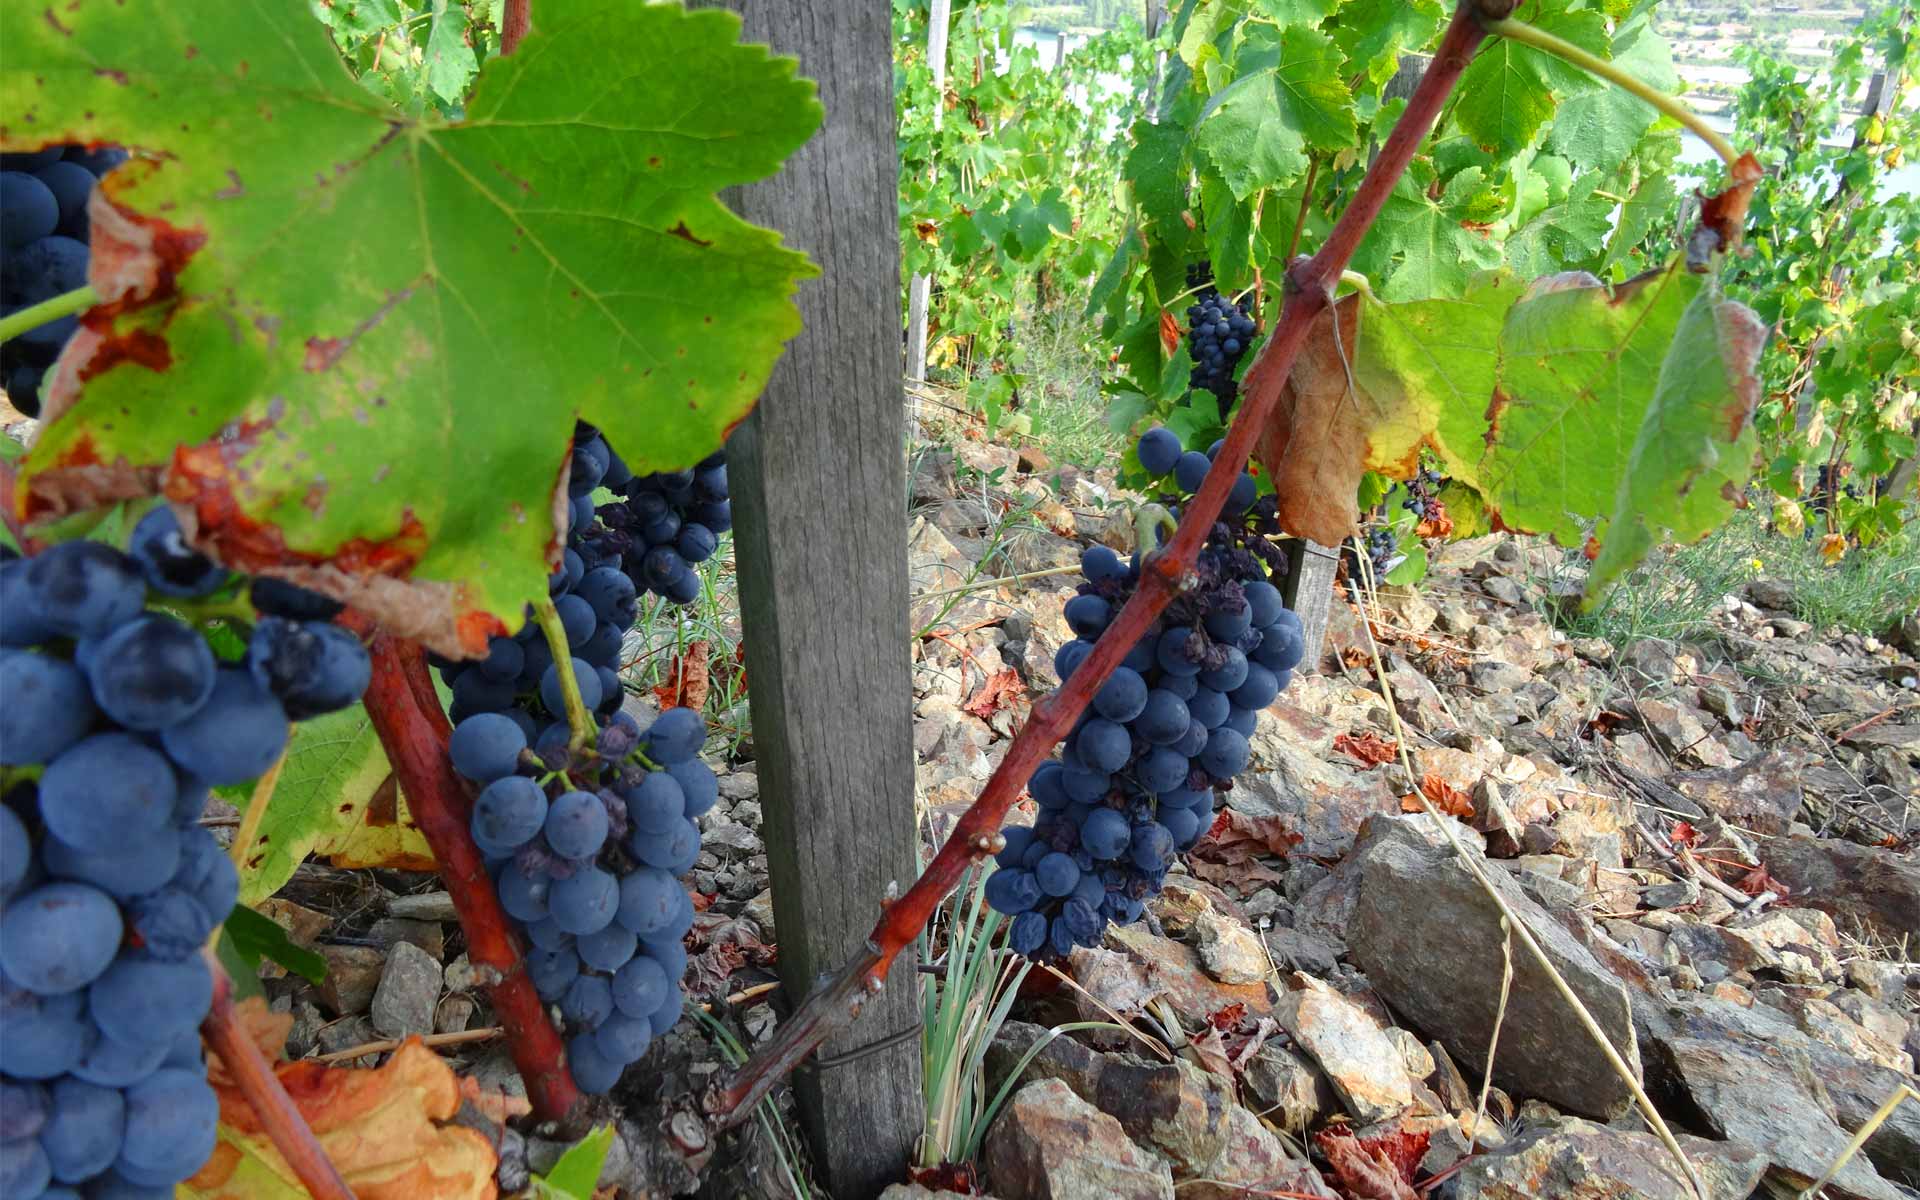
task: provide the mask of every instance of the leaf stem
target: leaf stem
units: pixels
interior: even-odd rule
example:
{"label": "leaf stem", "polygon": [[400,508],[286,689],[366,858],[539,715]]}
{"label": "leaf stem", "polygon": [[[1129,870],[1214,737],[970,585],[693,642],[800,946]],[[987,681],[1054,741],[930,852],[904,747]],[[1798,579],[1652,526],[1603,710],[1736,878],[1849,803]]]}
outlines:
{"label": "leaf stem", "polygon": [[581,695],[573,666],[573,655],[556,606],[550,597],[544,597],[533,603],[534,614],[549,647],[563,692],[566,714],[571,734],[568,748],[577,752],[593,734],[593,722]]}
{"label": "leaf stem", "polygon": [[95,304],[100,298],[89,284],[78,288],[17,311],[0,319],[0,342],[5,342],[44,324],[81,311]]}
{"label": "leaf stem", "polygon": [[1730,142],[1677,97],[1635,77],[1618,66],[1542,29],[1512,18],[1482,22],[1488,33],[1526,44],[1561,58],[1597,77],[1623,89],[1679,122],[1706,142],[1730,169],[1741,156]]}
{"label": "leaf stem", "polygon": [[214,981],[214,994],[210,1011],[201,1028],[202,1036],[258,1119],[260,1124],[310,1196],[320,1200],[353,1200],[353,1194],[263,1053],[240,1023],[229,977],[219,961],[210,952],[205,956]]}

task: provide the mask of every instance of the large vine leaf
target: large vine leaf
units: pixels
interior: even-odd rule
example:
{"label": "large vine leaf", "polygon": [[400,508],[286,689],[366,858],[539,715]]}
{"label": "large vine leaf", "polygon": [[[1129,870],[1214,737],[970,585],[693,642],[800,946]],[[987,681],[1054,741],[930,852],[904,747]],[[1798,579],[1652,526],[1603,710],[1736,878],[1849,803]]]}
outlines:
{"label": "large vine leaf", "polygon": [[[310,853],[339,851],[364,835],[369,810],[392,774],[365,710],[358,705],[295,725],[284,764],[263,818],[255,845],[240,869],[242,904],[255,904],[280,890]],[[418,830],[411,830],[410,854],[382,864],[419,867],[421,858],[430,864],[432,856]],[[397,825],[389,827],[408,831],[411,826]]]}
{"label": "large vine leaf", "polygon": [[[377,1070],[330,1067],[311,1060],[275,1063],[275,1073],[328,1156],[359,1200],[480,1199],[497,1195],[494,1178],[498,1158],[486,1134],[453,1122],[461,1104],[461,1085],[447,1064],[416,1038],[410,1038]],[[219,1139],[211,1159],[176,1191],[183,1200],[293,1200],[308,1194],[273,1143],[252,1106],[216,1058],[209,1063],[209,1079],[220,1101]],[[273,1058],[280,1056],[292,1017],[268,1012],[263,999],[253,998],[239,1005],[242,1022]]]}
{"label": "large vine leaf", "polygon": [[1329,37],[1300,24],[1280,29],[1264,24],[1247,26],[1234,59],[1236,79],[1211,98],[1195,127],[1194,140],[1240,200],[1261,188],[1280,185],[1306,169],[1308,150],[1334,151],[1353,145],[1357,137],[1352,97],[1343,79],[1344,59]]}
{"label": "large vine leaf", "polygon": [[400,115],[353,82],[306,4],[229,4],[212,0],[72,0],[57,7],[7,5],[0,23],[10,67],[0,82],[0,143],[13,150],[59,141],[124,142],[142,153],[108,180],[95,204],[92,282],[106,299],[65,351],[46,396],[49,423],[22,470],[14,503],[36,520],[159,491],[197,521],[199,542],[236,567],[293,578],[362,606],[396,630],[449,653],[474,652],[543,591],[557,539],[553,511],[575,417],[594,421],[637,471],[678,468],[707,455],[749,410],[799,317],[789,297],[810,262],[723,207],[715,192],[770,175],[821,121],[813,85],[764,48],[739,45],[737,16],[619,0],[541,0],[536,28],[514,55],[486,65],[461,121]]}
{"label": "large vine leaf", "polygon": [[1391,303],[1354,293],[1319,317],[1287,381],[1263,379],[1256,364],[1243,387],[1283,386],[1274,421],[1261,432],[1257,456],[1274,481],[1284,530],[1329,545],[1354,532],[1359,515],[1355,499],[1362,474],[1411,475],[1423,449],[1431,450],[1458,487],[1474,489],[1492,522],[1516,531],[1549,533],[1564,543],[1599,542],[1593,589],[1629,568],[1661,537],[1696,538],[1718,523],[1738,500],[1753,459],[1754,365],[1764,336],[1748,310],[1723,299],[1678,263],[1612,288],[1580,273],[1550,276],[1525,289],[1504,269],[1477,277],[1460,298]]}
{"label": "large vine leaf", "polygon": [[[1581,70],[1544,51],[1503,38],[1491,38],[1468,66],[1459,81],[1454,116],[1461,129],[1483,148],[1505,157],[1526,147],[1555,112],[1560,94],[1575,94],[1597,89],[1599,85]],[[1568,11],[1562,2],[1557,10],[1527,15],[1527,21],[1605,59],[1610,48],[1605,16],[1597,11]]]}
{"label": "large vine leaf", "polygon": [[1655,391],[1619,484],[1607,535],[1588,581],[1588,595],[1595,595],[1647,554],[1659,539],[1697,540],[1725,521],[1735,506],[1744,506],[1743,492],[1759,447],[1752,419],[1761,389],[1754,370],[1768,331],[1746,306],[1723,300],[1711,286],[1697,293],[1683,314],[1662,363]]}
{"label": "large vine leaf", "polygon": [[1477,272],[1500,264],[1501,250],[1471,218],[1470,203],[1482,184],[1484,171],[1472,166],[1456,173],[1436,200],[1411,176],[1402,177],[1354,255],[1353,268],[1375,280],[1378,293],[1384,300],[1414,300],[1461,295]]}
{"label": "large vine leaf", "polygon": [[1352,0],[1341,11],[1341,19],[1332,30],[1333,37],[1350,62],[1364,68],[1373,84],[1382,85],[1396,73],[1402,53],[1423,49],[1439,31],[1446,17],[1446,8],[1437,0]]}
{"label": "large vine leaf", "polygon": [[[1627,159],[1660,115],[1651,105],[1619,87],[1603,87],[1566,98],[1559,107],[1546,142],[1548,148],[1586,166],[1608,171]],[[1673,91],[1680,83],[1667,42],[1652,27],[1651,17],[1641,17],[1620,28],[1611,40],[1613,61],[1638,79],[1664,91]]]}

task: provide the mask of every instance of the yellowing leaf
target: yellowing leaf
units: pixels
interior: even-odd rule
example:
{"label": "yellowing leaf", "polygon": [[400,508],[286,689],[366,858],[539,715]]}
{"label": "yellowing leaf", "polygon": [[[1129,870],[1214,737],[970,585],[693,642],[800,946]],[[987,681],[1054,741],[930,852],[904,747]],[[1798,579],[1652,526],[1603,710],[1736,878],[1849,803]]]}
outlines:
{"label": "yellowing leaf", "polygon": [[360,819],[325,836],[315,843],[313,853],[329,858],[333,866],[345,869],[380,867],[405,870],[432,871],[437,867],[431,849],[407,810],[405,798],[389,773],[364,807]]}
{"label": "yellowing leaf", "polygon": [[[331,1067],[310,1061],[276,1063],[275,1072],[358,1200],[477,1200],[494,1197],[497,1155],[480,1131],[448,1123],[460,1106],[461,1087],[451,1068],[416,1039],[408,1040],[378,1069]],[[208,1072],[221,1106],[220,1139],[211,1159],[175,1193],[183,1200],[295,1200],[308,1195],[267,1135],[255,1112],[215,1061]],[[242,1017],[264,1045],[280,1046],[288,1024],[274,1021],[258,998],[242,1002]]]}

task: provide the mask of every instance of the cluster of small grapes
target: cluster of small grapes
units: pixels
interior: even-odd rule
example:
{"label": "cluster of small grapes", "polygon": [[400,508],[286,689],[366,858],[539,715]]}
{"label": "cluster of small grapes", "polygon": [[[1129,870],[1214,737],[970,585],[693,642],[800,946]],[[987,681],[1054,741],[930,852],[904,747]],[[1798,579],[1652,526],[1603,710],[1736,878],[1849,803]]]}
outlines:
{"label": "cluster of small grapes", "polygon": [[[1032,827],[1008,826],[995,871],[984,886],[989,904],[1010,917],[1009,946],[1019,953],[1043,960],[1065,956],[1074,945],[1096,945],[1108,921],[1124,925],[1139,918],[1149,897],[1157,894],[1176,854],[1192,847],[1213,824],[1215,798],[1247,764],[1257,716],[1286,686],[1305,649],[1300,621],[1284,604],[1252,542],[1262,537],[1248,516],[1256,495],[1252,477],[1242,474],[1196,563],[1197,586],[1178,596],[1098,691],[1057,757],[1037,769],[1028,788],[1041,813]],[[1064,613],[1077,638],[1060,649],[1054,663],[1064,684],[1138,585],[1140,562],[1125,563],[1108,547],[1093,546],[1082,554],[1083,585]],[[1218,450],[1183,452],[1175,434],[1157,427],[1141,439],[1138,458],[1156,478],[1170,473],[1182,493],[1196,492]]]}
{"label": "cluster of small grapes", "polygon": [[226,853],[198,821],[211,785],[240,784],[265,772],[282,753],[292,718],[342,708],[358,699],[371,673],[366,651],[351,634],[325,622],[331,602],[275,580],[254,580],[253,599],[262,610],[243,661],[222,664],[198,629],[147,604],[201,598],[237,585],[228,573],[186,545],[171,511],[161,507],[138,522],[127,553],[97,542],[68,542],[0,565],[0,763],[18,776],[0,808],[0,1193],[15,1197],[163,1198],[204,1163],[214,1146],[219,1104],[206,1081],[197,1031],[211,1004],[213,980],[199,951],[237,902],[239,879]]}
{"label": "cluster of small grapes", "polygon": [[681,1015],[687,954],[682,943],[694,917],[691,900],[676,878],[691,868],[701,848],[697,819],[718,801],[718,780],[699,756],[707,731],[699,712],[683,708],[666,709],[644,732],[630,714],[618,712],[598,728],[595,743],[574,753],[565,744],[530,753],[521,727],[502,713],[476,713],[455,726],[449,750],[455,769],[481,787],[472,812],[471,833],[493,872],[501,905],[531,943],[527,969],[540,997],[557,1007],[567,1035],[568,1062],[576,1083],[587,1092],[605,1093]]}
{"label": "cluster of small grapes", "polygon": [[692,567],[710,558],[717,549],[718,535],[732,528],[727,469],[724,448],[688,470],[604,481],[606,486],[623,494],[625,501],[602,506],[597,514],[612,535],[607,539],[620,552],[629,574],[648,589],[674,603],[689,603],[700,594],[700,581]]}
{"label": "cluster of small grapes", "polygon": [[1437,491],[1443,482],[1443,477],[1436,471],[1423,465],[1416,476],[1404,482],[1408,497],[1402,503],[1402,508],[1413,514],[1417,521],[1436,520],[1444,511],[1444,506],[1437,497]]}
{"label": "cluster of small grapes", "polygon": [[[598,433],[586,428],[576,439],[569,480],[569,528],[561,567],[549,578],[549,592],[573,655],[572,668],[583,701],[603,721],[619,710],[624,695],[617,669],[624,635],[637,619],[639,586],[623,565],[621,539],[597,523],[592,493],[598,486],[621,486],[634,476]],[[463,662],[434,659],[453,695],[449,716],[456,724],[477,713],[500,713],[518,725],[530,745],[543,752],[568,740],[563,689],[550,647],[538,623],[530,618],[517,635],[493,637],[486,658]]]}
{"label": "cluster of small grapes", "polygon": [[1398,540],[1392,530],[1385,527],[1376,527],[1369,532],[1366,545],[1375,581],[1379,581],[1399,563]]}
{"label": "cluster of small grapes", "polygon": [[[1195,364],[1190,376],[1190,387],[1211,391],[1223,405],[1230,404],[1237,394],[1234,372],[1245,351],[1251,344],[1256,325],[1243,304],[1227,299],[1211,286],[1204,286],[1188,309],[1189,350]],[[1204,261],[1188,269],[1187,280],[1189,288],[1207,285],[1211,279],[1210,264]]]}
{"label": "cluster of small grapes", "polygon": [[[85,285],[89,258],[87,202],[99,178],[127,159],[127,151],[112,147],[55,146],[37,152],[0,155],[0,313],[10,313]],[[69,315],[36,327],[0,347],[0,372],[11,404],[24,415],[38,416],[41,379],[76,327],[77,318]]]}

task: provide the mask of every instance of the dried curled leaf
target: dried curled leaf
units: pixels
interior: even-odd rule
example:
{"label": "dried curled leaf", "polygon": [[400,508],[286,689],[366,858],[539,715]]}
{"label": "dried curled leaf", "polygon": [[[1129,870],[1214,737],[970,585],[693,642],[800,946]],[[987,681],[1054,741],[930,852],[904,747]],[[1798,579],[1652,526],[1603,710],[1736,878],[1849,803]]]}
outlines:
{"label": "dried curled leaf", "polygon": [[653,689],[655,697],[662,709],[673,707],[686,707],[698,711],[704,708],[710,691],[710,643],[705,640],[697,640],[688,644],[684,653],[675,658],[663,681]]}
{"label": "dried curled leaf", "polygon": [[[1439,812],[1466,821],[1470,821],[1476,812],[1468,794],[1453,786],[1438,774],[1428,771],[1420,781],[1420,791]],[[1411,793],[1401,798],[1401,811],[1412,813],[1424,811],[1424,807],[1417,796]]]}
{"label": "dried curled leaf", "polygon": [[[416,1039],[409,1039],[378,1069],[331,1067],[310,1061],[276,1063],[275,1072],[358,1200],[480,1200],[494,1196],[497,1155],[485,1136],[475,1130],[448,1123],[461,1105],[461,1086],[450,1067]],[[177,1191],[182,1200],[295,1200],[307,1194],[270,1139],[252,1107],[214,1059],[208,1073],[221,1103],[220,1139],[210,1160]],[[241,1020],[265,1050],[280,1054],[291,1019],[268,1011],[260,998],[250,998],[240,1004]]]}
{"label": "dried curled leaf", "polygon": [[1384,738],[1370,730],[1356,735],[1343,733],[1336,735],[1333,741],[1333,749],[1348,755],[1365,765],[1371,767],[1391,761],[1398,755],[1398,745],[1396,741]]}
{"label": "dried curled leaf", "polygon": [[1010,668],[1006,668],[988,678],[977,693],[963,705],[964,711],[984,720],[990,718],[995,712],[1012,706],[1024,696],[1025,688],[1017,672]]}
{"label": "dried curled leaf", "polygon": [[1411,1186],[1414,1173],[1428,1148],[1430,1136],[1425,1130],[1413,1133],[1397,1130],[1362,1139],[1344,1129],[1322,1131],[1314,1137],[1317,1147],[1327,1158],[1340,1191],[1350,1200],[1418,1200],[1418,1195]]}

